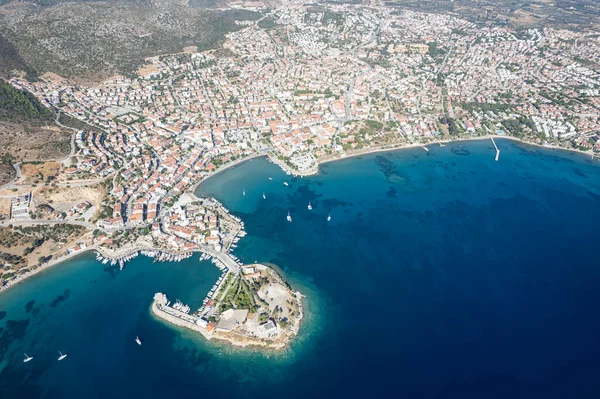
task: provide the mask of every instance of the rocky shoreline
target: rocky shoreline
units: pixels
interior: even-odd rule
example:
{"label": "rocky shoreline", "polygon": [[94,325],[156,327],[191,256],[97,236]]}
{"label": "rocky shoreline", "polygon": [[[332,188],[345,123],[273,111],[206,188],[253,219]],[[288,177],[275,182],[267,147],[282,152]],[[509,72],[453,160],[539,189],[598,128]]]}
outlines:
{"label": "rocky shoreline", "polygon": [[[220,331],[218,325],[214,325],[204,323],[205,319],[181,311],[169,306],[170,303],[165,295],[161,293],[156,293],[151,306],[152,313],[158,318],[168,323],[179,327],[186,328],[199,333],[206,339],[227,342],[233,346],[243,348],[250,347],[280,350],[285,349],[293,339],[299,332],[304,315],[303,295],[298,291],[292,291],[277,272],[269,267],[269,272],[277,276],[280,284],[286,286],[290,295],[297,301],[299,314],[293,320],[293,324],[287,325],[275,339],[271,339],[255,335],[257,334],[245,326],[246,320],[241,323],[230,331]],[[247,314],[247,320],[249,321],[257,316],[255,314]]]}

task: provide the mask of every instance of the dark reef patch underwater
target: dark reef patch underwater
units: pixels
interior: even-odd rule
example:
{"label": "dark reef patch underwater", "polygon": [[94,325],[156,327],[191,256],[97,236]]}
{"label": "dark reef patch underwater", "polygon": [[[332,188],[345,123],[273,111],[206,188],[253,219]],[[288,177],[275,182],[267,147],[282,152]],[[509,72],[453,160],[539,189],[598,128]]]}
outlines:
{"label": "dark reef patch underwater", "polygon": [[[244,220],[248,234],[234,251],[245,263],[266,262],[281,266],[288,281],[307,295],[307,315],[299,335],[288,350],[276,353],[237,349],[205,341],[193,332],[177,329],[153,318],[149,310],[153,294],[160,290],[197,308],[220,273],[211,263],[192,258],[179,263],[155,263],[141,256],[128,263],[123,271],[107,270],[87,253],[0,294],[0,398],[191,398],[209,394],[223,398],[290,397],[364,398],[378,396],[400,398],[600,398],[600,274],[598,256],[600,197],[600,165],[580,155],[538,148],[499,139],[500,159],[494,162],[495,149],[489,140],[434,146],[367,155],[323,165],[319,176],[291,178],[265,159],[256,159],[222,173],[199,186],[198,195],[214,196]],[[58,350],[70,355],[58,363]],[[23,364],[24,351],[35,359]],[[135,335],[141,336],[144,346],[135,345]],[[285,221],[289,210],[294,223]]]}

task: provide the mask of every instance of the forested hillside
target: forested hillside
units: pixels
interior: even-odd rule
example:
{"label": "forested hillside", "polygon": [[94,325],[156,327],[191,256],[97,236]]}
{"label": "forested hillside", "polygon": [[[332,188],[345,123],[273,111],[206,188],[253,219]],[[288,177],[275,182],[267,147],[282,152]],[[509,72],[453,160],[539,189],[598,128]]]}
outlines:
{"label": "forested hillside", "polygon": [[15,88],[7,82],[0,79],[0,120],[7,120],[50,121],[53,117],[53,112],[49,109],[41,104],[34,96],[27,92]]}

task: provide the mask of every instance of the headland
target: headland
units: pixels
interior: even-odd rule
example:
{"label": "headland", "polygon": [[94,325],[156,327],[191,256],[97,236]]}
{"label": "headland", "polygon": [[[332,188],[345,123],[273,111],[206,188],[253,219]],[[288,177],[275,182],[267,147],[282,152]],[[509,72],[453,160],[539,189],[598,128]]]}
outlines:
{"label": "headland", "polygon": [[229,342],[234,346],[246,347],[251,346],[278,349],[284,348],[298,332],[303,315],[302,296],[299,291],[294,291],[272,268],[259,264],[242,266],[238,272],[233,272],[217,261],[223,273],[205,299],[202,307],[190,315],[188,306],[178,301],[173,304],[164,293],[156,293],[151,308],[156,316],[172,324],[190,329],[199,333],[205,338]]}

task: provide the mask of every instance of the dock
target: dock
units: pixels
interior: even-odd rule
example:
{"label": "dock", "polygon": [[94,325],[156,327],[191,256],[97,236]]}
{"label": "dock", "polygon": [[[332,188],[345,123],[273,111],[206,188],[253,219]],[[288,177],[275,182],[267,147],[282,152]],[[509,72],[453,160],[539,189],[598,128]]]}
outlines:
{"label": "dock", "polygon": [[196,317],[177,310],[169,306],[168,305],[168,301],[166,295],[162,293],[156,293],[151,308],[153,313],[158,317],[171,323],[181,327],[185,327],[198,332],[204,336],[208,341],[213,337],[206,329],[206,328],[199,324],[200,317]]}
{"label": "dock", "polygon": [[495,162],[496,161],[498,161],[500,153],[500,151],[497,146],[495,142],[493,137],[491,137],[491,140],[496,150]]}

